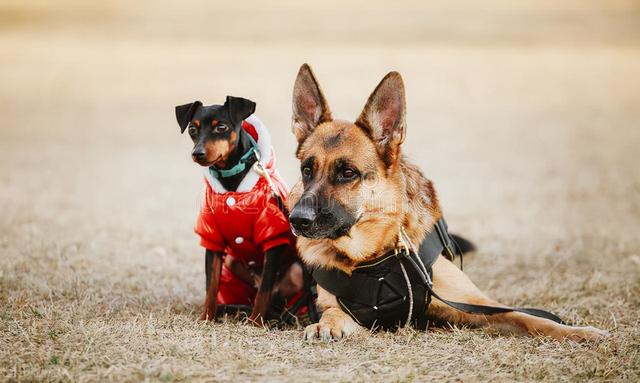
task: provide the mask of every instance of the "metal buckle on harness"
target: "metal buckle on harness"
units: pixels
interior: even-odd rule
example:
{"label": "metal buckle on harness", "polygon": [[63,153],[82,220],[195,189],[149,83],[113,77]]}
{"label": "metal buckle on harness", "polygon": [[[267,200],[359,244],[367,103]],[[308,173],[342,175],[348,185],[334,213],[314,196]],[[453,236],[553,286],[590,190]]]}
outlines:
{"label": "metal buckle on harness", "polygon": [[429,272],[428,271],[425,275],[426,278],[428,282],[429,286],[433,286],[433,283]]}
{"label": "metal buckle on harness", "polygon": [[445,225],[444,220],[441,219],[436,222],[435,227],[444,249],[452,261],[456,258],[456,253],[453,248],[453,244],[450,237],[449,237],[447,229]]}
{"label": "metal buckle on harness", "polygon": [[447,245],[443,248],[445,248],[448,254],[452,261],[453,260],[454,260],[456,256],[452,249],[450,245]]}
{"label": "metal buckle on harness", "polygon": [[[398,240],[402,249],[403,249],[406,256],[410,256],[411,249],[410,246],[412,247],[410,243],[408,245],[408,237],[403,227],[401,225],[399,233]],[[396,249],[396,253],[398,251],[397,247]]]}
{"label": "metal buckle on harness", "polygon": [[[426,280],[429,285],[433,285],[430,275],[424,264],[420,258],[416,249],[410,241],[409,237],[405,231],[404,227],[401,227],[400,230],[399,240],[406,253],[407,258],[411,258],[413,253],[415,256],[417,261],[420,265],[421,272],[425,277]],[[414,261],[410,259],[412,263],[416,263]]]}

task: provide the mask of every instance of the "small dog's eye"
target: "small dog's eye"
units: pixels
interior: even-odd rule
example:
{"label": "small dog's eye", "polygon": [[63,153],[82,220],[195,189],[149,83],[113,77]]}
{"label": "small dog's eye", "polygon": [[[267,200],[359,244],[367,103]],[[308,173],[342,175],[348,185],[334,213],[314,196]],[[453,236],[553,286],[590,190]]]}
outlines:
{"label": "small dog's eye", "polygon": [[214,131],[217,133],[222,133],[226,132],[229,128],[229,127],[223,124],[222,124],[215,126]]}
{"label": "small dog's eye", "polygon": [[304,167],[302,170],[302,175],[305,177],[309,177],[311,174],[311,168],[309,167]]}
{"label": "small dog's eye", "polygon": [[194,136],[197,132],[197,128],[195,126],[191,125],[188,130],[189,135]]}

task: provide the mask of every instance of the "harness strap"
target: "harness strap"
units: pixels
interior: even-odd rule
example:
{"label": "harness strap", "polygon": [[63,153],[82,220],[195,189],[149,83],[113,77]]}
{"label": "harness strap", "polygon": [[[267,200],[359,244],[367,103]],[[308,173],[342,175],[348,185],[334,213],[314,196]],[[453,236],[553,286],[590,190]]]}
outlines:
{"label": "harness strap", "polygon": [[[471,314],[492,315],[510,312],[520,312],[539,317],[545,318],[561,324],[565,324],[562,319],[552,313],[540,309],[532,308],[520,308],[502,307],[479,305],[447,300],[439,296],[433,289],[433,284],[429,274],[424,274],[421,269],[412,258],[412,254],[410,254],[406,257],[411,261],[410,263],[419,273],[425,285],[430,296],[432,296],[451,307],[458,310]],[[429,271],[431,271],[431,267],[429,267]]]}
{"label": "harness strap", "polygon": [[[532,308],[522,308],[500,307],[480,305],[446,300],[438,295],[433,289],[433,283],[429,274],[424,272],[413,259],[414,254],[408,253],[407,258],[423,280],[429,294],[439,300],[451,307],[460,311],[472,314],[491,315],[516,311],[543,318],[562,324],[565,323],[557,316],[549,312],[543,310]],[[438,247],[430,246],[429,250],[433,251],[441,248],[447,251],[452,260],[457,250],[457,246],[448,233],[448,226],[442,217],[434,226],[441,242]],[[434,256],[425,249],[423,250],[424,241],[420,249],[420,257],[426,257],[427,267],[430,273],[433,264],[440,253],[438,253]],[[462,257],[461,253],[458,254]]]}
{"label": "harness strap", "polygon": [[321,287],[337,297],[360,303],[372,307],[377,304],[377,292],[382,281],[376,278],[369,278],[366,274],[356,273],[349,275],[336,268],[327,269],[316,267],[311,270],[313,278]]}
{"label": "harness strap", "polygon": [[[314,278],[320,286],[337,297],[339,303],[348,301],[367,306],[377,311],[378,296],[383,283],[390,287],[394,285],[405,284],[411,289],[411,284],[402,278],[395,280],[397,275],[391,274],[381,278],[374,278],[367,275],[366,268],[378,267],[384,263],[396,259],[404,271],[404,263],[410,265],[426,290],[425,302],[428,307],[432,296],[453,308],[470,314],[489,315],[511,312],[520,312],[554,321],[558,323],[564,323],[558,316],[543,310],[532,308],[518,308],[487,306],[446,300],[441,297],[433,290],[432,273],[432,267],[439,255],[443,254],[452,261],[456,254],[461,256],[459,248],[448,233],[448,226],[442,217],[435,223],[432,231],[428,234],[420,245],[417,254],[407,247],[397,248],[374,260],[358,265],[351,275],[335,268],[328,269],[320,267],[315,267],[312,272]],[[361,323],[348,309],[347,311],[357,323]],[[422,312],[416,315],[424,315]],[[422,302],[411,302],[417,304]]]}

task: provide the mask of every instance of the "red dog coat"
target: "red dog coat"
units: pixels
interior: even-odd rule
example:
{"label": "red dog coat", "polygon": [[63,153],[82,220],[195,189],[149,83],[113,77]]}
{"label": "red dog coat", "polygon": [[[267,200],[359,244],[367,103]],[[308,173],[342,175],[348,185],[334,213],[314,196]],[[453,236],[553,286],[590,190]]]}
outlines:
{"label": "red dog coat", "polygon": [[[280,245],[287,245],[289,249],[280,264],[289,266],[295,259],[295,239],[291,232],[288,219],[279,208],[267,182],[252,168],[241,182],[236,191],[227,191],[216,178],[209,173],[208,168],[203,168],[206,188],[204,202],[195,226],[195,231],[201,238],[200,244],[210,251],[223,252],[247,266],[251,263],[255,267],[262,268],[265,251]],[[288,195],[288,188],[275,168],[275,157],[267,130],[257,117],[252,116],[243,121],[242,128],[255,139],[260,157],[260,162],[264,165],[283,199]],[[233,274],[230,269],[223,265],[217,299],[219,304],[252,304],[257,290]]]}

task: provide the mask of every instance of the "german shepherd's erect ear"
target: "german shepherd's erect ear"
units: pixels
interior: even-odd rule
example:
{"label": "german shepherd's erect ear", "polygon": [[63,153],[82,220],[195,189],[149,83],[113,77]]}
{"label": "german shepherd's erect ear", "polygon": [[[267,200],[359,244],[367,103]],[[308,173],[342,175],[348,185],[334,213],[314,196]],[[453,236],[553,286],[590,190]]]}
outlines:
{"label": "german shepherd's erect ear", "polygon": [[309,65],[305,63],[300,68],[295,81],[293,93],[293,106],[292,129],[300,145],[316,127],[322,123],[332,121],[332,116],[327,102],[313,73]]}
{"label": "german shepherd's erect ear", "polygon": [[376,144],[378,151],[386,166],[389,167],[397,161],[399,153],[399,146],[405,140],[406,126],[405,116],[406,112],[405,87],[401,75],[397,72],[389,72],[382,80],[370,96],[361,114],[355,123],[369,134]]}

